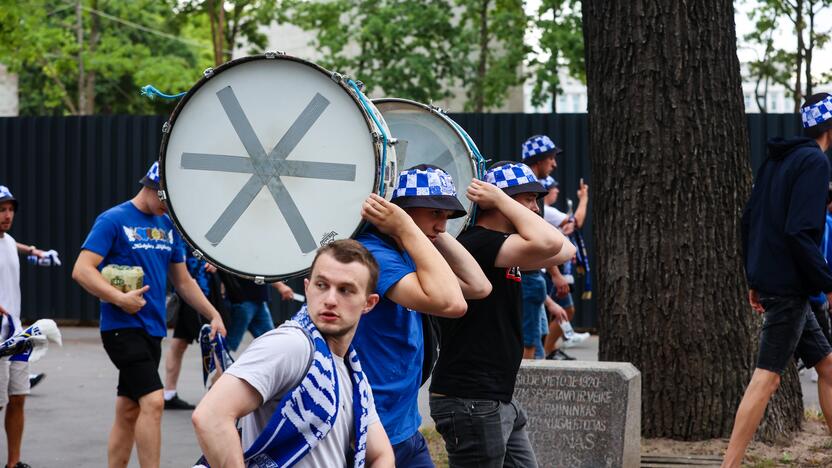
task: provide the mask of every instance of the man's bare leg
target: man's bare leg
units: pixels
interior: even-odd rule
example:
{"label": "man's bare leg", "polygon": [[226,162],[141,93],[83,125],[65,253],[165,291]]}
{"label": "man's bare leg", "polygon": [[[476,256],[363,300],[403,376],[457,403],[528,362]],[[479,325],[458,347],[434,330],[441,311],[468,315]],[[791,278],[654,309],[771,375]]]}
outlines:
{"label": "man's bare leg", "polygon": [[5,429],[7,441],[8,453],[7,464],[10,468],[17,464],[20,460],[22,439],[24,427],[24,413],[25,395],[10,395],[8,405],[5,416]]}
{"label": "man's bare leg", "polygon": [[814,367],[818,374],[818,395],[821,408],[830,433],[832,433],[832,354],[829,354],[819,362]]}
{"label": "man's bare leg", "polygon": [[135,438],[139,463],[142,468],[158,468],[160,464],[161,428],[161,421],[164,404],[163,391],[161,389],[143,396],[139,400],[139,414],[135,428]]}
{"label": "man's bare leg", "polygon": [[188,342],[180,338],[173,337],[170,342],[165,360],[165,375],[164,390],[169,391],[175,391],[180,373],[184,354],[189,344]]}
{"label": "man's bare leg", "polygon": [[[553,320],[553,321],[549,323],[549,332],[546,336],[544,343],[544,351],[547,356],[556,349],[557,340],[562,337],[563,333],[559,323]],[[574,318],[575,310],[574,305],[569,307],[564,308],[570,321]]]}
{"label": "man's bare leg", "polygon": [[118,396],[116,400],[115,411],[115,419],[109,436],[108,445],[108,468],[124,468],[128,465],[134,442],[134,433],[135,427],[139,414],[139,406],[135,401],[123,396]]}
{"label": "man's bare leg", "polygon": [[747,447],[759,425],[770,398],[777,389],[780,383],[780,375],[770,371],[756,368],[737,411],[730,440],[722,466],[724,468],[740,468]]}

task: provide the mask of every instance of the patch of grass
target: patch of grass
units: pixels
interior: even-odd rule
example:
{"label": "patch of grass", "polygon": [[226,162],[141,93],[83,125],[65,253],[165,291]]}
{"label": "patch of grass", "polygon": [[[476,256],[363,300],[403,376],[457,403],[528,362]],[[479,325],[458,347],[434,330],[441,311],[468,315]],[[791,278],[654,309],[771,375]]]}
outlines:
{"label": "patch of grass", "polygon": [[793,463],[795,461],[794,456],[790,454],[787,452],[783,452],[783,453],[780,460],[781,463],[789,465]]}
{"label": "patch of grass", "polygon": [[420,431],[427,441],[429,452],[434,463],[437,468],[448,468],[449,464],[444,441],[439,433],[433,428],[420,429]]}
{"label": "patch of grass", "polygon": [[823,414],[820,410],[814,408],[804,409],[804,420],[810,421],[823,422],[825,421]]}

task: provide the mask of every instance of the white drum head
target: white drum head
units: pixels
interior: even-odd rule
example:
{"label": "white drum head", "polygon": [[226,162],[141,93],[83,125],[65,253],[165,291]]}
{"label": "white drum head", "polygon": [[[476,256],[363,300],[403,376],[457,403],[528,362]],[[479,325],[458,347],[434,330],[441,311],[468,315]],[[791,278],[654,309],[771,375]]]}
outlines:
{"label": "white drum head", "polygon": [[455,237],[463,231],[471,215],[472,203],[466,196],[466,190],[472,178],[477,176],[473,156],[464,139],[450,122],[448,117],[426,105],[404,99],[384,98],[373,101],[381,112],[394,137],[398,140],[397,151],[399,171],[421,164],[431,164],[445,170],[453,179],[457,192],[457,197],[467,212],[466,216],[448,220],[446,231]]}
{"label": "white drum head", "polygon": [[[169,120],[169,131],[163,139],[161,154],[162,184],[171,217],[190,245],[217,266],[244,277],[273,280],[301,274],[310,267],[316,248],[336,239],[350,238],[361,225],[360,207],[367,195],[377,191],[380,148],[370,132],[378,132],[355,97],[346,90],[346,85],[333,80],[327,71],[306,61],[284,56],[255,56],[228,62],[200,81],[179,104]],[[396,155],[388,150],[388,158]]]}

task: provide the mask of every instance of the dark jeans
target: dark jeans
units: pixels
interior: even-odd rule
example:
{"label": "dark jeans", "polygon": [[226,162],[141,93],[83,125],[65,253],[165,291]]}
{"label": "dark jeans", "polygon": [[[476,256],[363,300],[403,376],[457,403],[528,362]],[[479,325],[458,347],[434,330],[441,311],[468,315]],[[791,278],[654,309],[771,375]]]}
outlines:
{"label": "dark jeans", "polygon": [[525,428],[527,419],[524,411],[516,401],[505,403],[494,400],[485,400],[469,399],[430,395],[430,411],[436,425],[436,430],[442,435],[446,447],[450,467],[477,467],[496,468],[501,467],[536,468],[538,465]]}
{"label": "dark jeans", "polygon": [[421,468],[435,468],[425,440],[421,433],[417,431],[413,436],[397,444],[393,445],[395,460],[396,467]]}
{"label": "dark jeans", "polygon": [[792,296],[774,296],[760,292],[760,302],[765,310],[760,342],[760,349],[756,367],[780,374],[782,374],[792,356],[796,354],[804,363],[807,368],[813,367],[832,352],[832,347],[822,331],[806,297]]}

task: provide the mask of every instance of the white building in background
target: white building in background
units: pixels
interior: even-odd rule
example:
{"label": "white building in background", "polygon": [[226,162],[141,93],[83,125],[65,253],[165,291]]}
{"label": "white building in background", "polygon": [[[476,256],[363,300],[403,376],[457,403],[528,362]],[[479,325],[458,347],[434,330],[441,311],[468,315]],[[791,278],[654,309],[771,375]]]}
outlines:
{"label": "white building in background", "polygon": [[0,63],[0,117],[7,117],[19,115],[18,78],[17,75],[8,72],[5,66]]}

